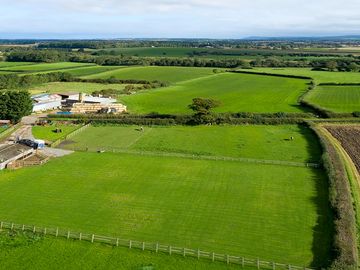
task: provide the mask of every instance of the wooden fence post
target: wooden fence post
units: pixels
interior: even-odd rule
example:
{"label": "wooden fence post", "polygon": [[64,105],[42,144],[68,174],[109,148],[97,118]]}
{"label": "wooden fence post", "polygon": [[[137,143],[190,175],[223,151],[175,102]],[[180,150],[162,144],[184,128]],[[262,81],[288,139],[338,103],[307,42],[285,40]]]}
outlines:
{"label": "wooden fence post", "polygon": [[3,222],[1,222],[0,224],[0,228],[1,230],[3,226]]}
{"label": "wooden fence post", "polygon": [[170,246],[168,247],[169,251],[169,255],[171,255],[172,251],[172,247]]}
{"label": "wooden fence post", "polygon": [[116,243],[117,248],[119,245],[119,238],[117,238]]}
{"label": "wooden fence post", "polygon": [[56,235],[54,236],[58,237],[59,231],[58,226],[56,229]]}
{"label": "wooden fence post", "polygon": [[245,262],[244,261],[244,257],[241,257],[241,263],[242,269],[244,266]]}
{"label": "wooden fence post", "polygon": [[132,242],[133,241],[129,240],[129,247],[131,250],[132,246]]}
{"label": "wooden fence post", "polygon": [[34,225],[33,229],[33,233],[37,232],[36,231],[36,227]]}
{"label": "wooden fence post", "polygon": [[68,231],[67,235],[67,239],[71,238],[70,237],[70,231]]}
{"label": "wooden fence post", "polygon": [[226,261],[228,265],[230,262],[229,255],[226,255]]}
{"label": "wooden fence post", "polygon": [[156,244],[156,254],[158,252],[159,248],[159,244],[157,242]]}
{"label": "wooden fence post", "polygon": [[79,233],[79,239],[81,242],[82,238],[82,233]]}
{"label": "wooden fence post", "polygon": [[197,253],[197,258],[200,259],[200,250],[198,248]]}
{"label": "wooden fence post", "polygon": [[91,242],[93,243],[94,242],[94,238],[95,238],[94,234],[92,234]]}
{"label": "wooden fence post", "polygon": [[260,269],[260,264],[259,259],[258,257],[256,262],[257,266],[257,269]]}
{"label": "wooden fence post", "polygon": [[183,255],[185,258],[186,254],[186,250],[187,249],[183,248]]}
{"label": "wooden fence post", "polygon": [[215,254],[216,253],[212,252],[212,260],[214,263],[215,259]]}
{"label": "wooden fence post", "polygon": [[144,252],[145,248],[145,242],[143,242],[142,245],[142,249]]}
{"label": "wooden fence post", "polygon": [[12,223],[11,226],[11,230],[15,229],[14,228],[14,223]]}
{"label": "wooden fence post", "polygon": [[22,231],[26,230],[25,229],[25,225],[23,223],[22,227]]}
{"label": "wooden fence post", "polygon": [[291,270],[291,265],[289,263],[288,269]]}
{"label": "wooden fence post", "polygon": [[44,228],[44,235],[48,234],[47,233],[47,228]]}

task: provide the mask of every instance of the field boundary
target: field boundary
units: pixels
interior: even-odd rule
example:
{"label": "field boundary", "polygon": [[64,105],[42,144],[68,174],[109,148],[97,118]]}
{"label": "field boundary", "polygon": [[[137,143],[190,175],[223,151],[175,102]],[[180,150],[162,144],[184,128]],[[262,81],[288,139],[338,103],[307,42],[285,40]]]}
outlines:
{"label": "field boundary", "polygon": [[92,149],[88,147],[80,148],[75,147],[71,148],[71,147],[66,148],[65,149],[71,150],[79,152],[96,152],[101,153],[105,152],[130,154],[147,156],[170,157],[175,157],[192,159],[199,160],[229,161],[238,162],[251,163],[273,165],[291,166],[298,167],[304,167],[319,168],[322,166],[318,163],[306,162],[296,162],[276,160],[271,160],[248,158],[237,157],[219,156],[201,155],[193,154],[188,154],[172,152],[163,152],[149,151],[131,150],[122,148],[110,147],[100,147],[97,149]]}
{"label": "field boundary", "polygon": [[87,233],[75,232],[58,228],[59,227],[53,228],[41,227],[33,225],[17,224],[15,223],[0,221],[0,231],[5,230],[9,230],[13,231],[17,230],[30,232],[45,235],[95,243],[101,243],[119,247],[124,247],[132,249],[144,250],[171,255],[179,255],[185,257],[191,257],[199,259],[203,259],[214,262],[222,262],[228,264],[235,264],[243,267],[248,266],[254,267],[258,269],[269,269],[276,270],[274,269],[293,270],[313,270],[312,268],[302,267],[289,264],[280,263],[260,260],[259,258],[253,259],[225,254],[220,254],[213,252],[203,251],[199,249],[192,249],[156,243],[132,240],[118,238]]}
{"label": "field boundary", "polygon": [[59,139],[50,144],[51,147],[55,147],[59,145],[59,144],[65,140],[72,138],[72,137],[81,132],[90,126],[90,124],[85,124],[87,125],[84,125],[70,133]]}

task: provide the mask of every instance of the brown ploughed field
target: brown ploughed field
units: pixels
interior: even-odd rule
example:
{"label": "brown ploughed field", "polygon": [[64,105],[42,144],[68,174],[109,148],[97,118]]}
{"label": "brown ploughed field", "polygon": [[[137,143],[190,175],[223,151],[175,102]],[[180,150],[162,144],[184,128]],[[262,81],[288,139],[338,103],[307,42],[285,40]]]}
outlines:
{"label": "brown ploughed field", "polygon": [[326,126],[325,128],[340,142],[342,146],[351,158],[353,161],[359,173],[360,173],[360,126],[350,125],[348,126]]}

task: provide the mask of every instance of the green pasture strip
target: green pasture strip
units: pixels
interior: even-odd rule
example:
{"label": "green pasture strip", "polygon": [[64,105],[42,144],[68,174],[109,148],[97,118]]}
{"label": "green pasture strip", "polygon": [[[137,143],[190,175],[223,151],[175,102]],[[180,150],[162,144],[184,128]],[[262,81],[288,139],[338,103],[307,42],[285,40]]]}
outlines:
{"label": "green pasture strip", "polygon": [[339,113],[344,112],[350,112],[360,111],[360,85],[354,86],[327,85],[326,85],[321,85],[310,91],[305,95],[304,100],[316,105],[326,110]]}
{"label": "green pasture strip", "polygon": [[341,72],[319,71],[313,71],[309,68],[255,68],[253,69],[247,69],[244,71],[250,72],[254,71],[255,72],[274,73],[272,74],[290,75],[305,76],[310,77],[314,79],[316,83],[360,83],[360,72]]}
{"label": "green pasture strip", "polygon": [[[250,164],[219,161],[209,161],[167,157],[153,157],[122,154],[75,153],[69,156],[53,160],[41,167],[26,168],[21,170],[0,172],[0,188],[2,192],[0,199],[0,214],[2,219],[20,223],[48,226],[55,224],[60,227],[77,231],[94,232],[105,235],[116,235],[121,238],[154,242],[237,255],[294,264],[319,266],[328,260],[331,238],[330,231],[331,217],[328,207],[327,180],[322,170],[296,167],[292,167],[286,170],[281,166]],[[10,200],[17,204],[8,204]]]}
{"label": "green pasture strip", "polygon": [[[278,160],[304,163],[305,162],[318,162],[321,157],[321,148],[311,130],[305,127],[293,125],[269,126],[206,126],[188,127],[184,126],[166,127],[145,127],[143,132],[136,126],[110,126],[90,127],[85,131],[71,138],[71,140],[65,142],[62,147],[69,149],[75,148],[92,150],[107,149],[122,149],[170,153],[178,153],[199,156],[221,156],[241,158],[250,158],[268,160]],[[292,136],[294,140],[290,139]]]}
{"label": "green pasture strip", "polygon": [[70,82],[55,82],[51,83],[47,83],[31,87],[29,90],[32,94],[45,93],[64,93],[68,92],[85,93],[90,94],[95,91],[98,91],[106,89],[113,89],[121,91],[125,88],[126,84],[108,84],[92,83]]}
{"label": "green pasture strip", "polygon": [[189,80],[214,74],[213,68],[206,68],[184,67],[160,67],[151,66],[147,67],[133,67],[123,68],[115,70],[92,75],[83,77],[83,78],[94,79],[99,79],[97,78],[106,79],[113,77],[120,79],[133,79],[153,81],[156,80],[168,82],[173,83]]}
{"label": "green pasture strip", "polygon": [[19,66],[9,67],[1,69],[0,70],[7,71],[13,71],[27,73],[31,73],[49,71],[56,71],[60,70],[62,71],[67,69],[71,69],[77,67],[82,67],[96,65],[94,64],[83,63],[65,62],[60,62],[58,63],[44,63],[29,65]]}
{"label": "green pasture strip", "polygon": [[[183,258],[179,256],[171,256],[164,254],[138,250],[134,249],[117,248],[99,243],[92,243],[81,241],[68,240],[50,237],[43,237],[28,233],[24,234],[20,233],[14,236],[9,236],[7,232],[2,232],[0,235],[0,259],[2,268],[10,270],[28,269],[47,270],[51,264],[51,269],[57,270],[62,269],[74,270],[81,269],[86,270],[101,269],[116,270],[121,269],[176,270],[191,269],[205,270],[238,269],[239,265],[228,265],[218,262],[211,262],[189,258]],[[245,270],[254,268],[248,267],[244,267]]]}
{"label": "green pasture strip", "polygon": [[[71,133],[80,127],[80,125],[73,125],[53,124],[55,125],[43,126],[33,126],[32,131],[33,134],[36,139],[40,139],[48,141],[55,141]],[[57,133],[54,131],[58,128],[62,130],[62,132],[61,133]]]}
{"label": "green pasture strip", "polygon": [[0,62],[0,69],[10,67],[19,66],[32,65],[35,63],[31,62]]}
{"label": "green pasture strip", "polygon": [[88,67],[84,67],[71,69],[66,71],[68,73],[76,77],[86,76],[103,73],[104,72],[115,70],[122,68],[125,68],[122,66],[90,66]]}
{"label": "green pasture strip", "polygon": [[126,104],[130,112],[145,113],[155,112],[164,113],[171,113],[178,114],[191,112],[187,105],[192,104],[192,99],[197,97],[212,98],[220,101],[221,105],[214,110],[217,112],[267,112],[271,113],[282,112],[302,112],[305,110],[298,104],[298,99],[307,90],[307,80],[299,79],[285,78],[248,74],[223,73],[219,74],[181,83],[170,87],[146,91],[141,91],[133,95],[121,97],[121,101]]}

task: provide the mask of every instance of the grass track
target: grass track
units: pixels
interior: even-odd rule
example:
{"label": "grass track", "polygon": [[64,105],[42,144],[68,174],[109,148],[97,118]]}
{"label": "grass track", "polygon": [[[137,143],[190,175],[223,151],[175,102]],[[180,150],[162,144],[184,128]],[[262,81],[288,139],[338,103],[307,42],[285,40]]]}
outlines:
{"label": "grass track", "polygon": [[[229,266],[223,263],[215,263],[203,261],[199,261],[191,258],[182,258],[179,256],[171,256],[164,254],[157,254],[135,250],[130,250],[123,248],[114,248],[109,246],[98,244],[93,244],[86,242],[50,238],[41,238],[34,241],[30,238],[19,236],[12,238],[6,236],[3,232],[0,236],[0,254],[1,268],[11,270],[33,269],[42,270],[47,270],[51,264],[51,269],[56,270],[60,269],[75,270],[81,269],[86,270],[101,269],[116,270],[123,269],[176,270],[189,269],[193,270],[238,269],[238,266]],[[245,270],[254,268],[244,268]]]}

